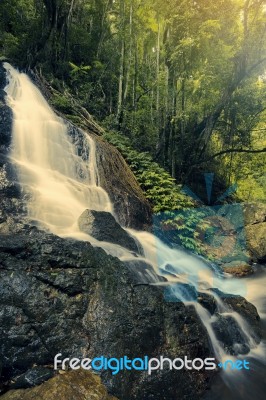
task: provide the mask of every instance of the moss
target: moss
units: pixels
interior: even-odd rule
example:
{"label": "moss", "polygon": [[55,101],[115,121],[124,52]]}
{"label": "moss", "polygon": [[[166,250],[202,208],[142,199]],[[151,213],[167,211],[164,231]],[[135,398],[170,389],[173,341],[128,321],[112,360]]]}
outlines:
{"label": "moss", "polygon": [[108,395],[106,388],[102,385],[99,377],[91,372],[79,370],[66,373],[60,375],[60,374],[41,385],[30,389],[12,390],[2,396],[2,400],[44,400],[42,399],[56,400],[60,398],[62,400],[84,400],[92,398],[95,400],[115,400],[115,397]]}
{"label": "moss", "polygon": [[80,117],[76,115],[71,115],[67,114],[64,116],[74,124],[81,126],[83,125],[82,117],[81,119]]}
{"label": "moss", "polygon": [[51,105],[64,114],[66,114],[69,118],[69,115],[72,115],[73,109],[73,107],[70,101],[67,97],[62,94],[53,94],[53,95],[50,100]]}

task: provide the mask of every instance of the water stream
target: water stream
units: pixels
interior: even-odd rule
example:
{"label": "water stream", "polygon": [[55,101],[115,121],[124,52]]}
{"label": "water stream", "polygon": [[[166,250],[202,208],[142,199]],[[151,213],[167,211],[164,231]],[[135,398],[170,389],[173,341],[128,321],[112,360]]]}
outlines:
{"label": "water stream", "polygon": [[[8,84],[5,89],[7,102],[13,112],[13,127],[10,157],[17,170],[20,184],[24,193],[28,195],[27,210],[29,218],[41,227],[61,237],[71,237],[80,240],[89,240],[93,245],[102,247],[109,253],[118,257],[122,260],[138,259],[143,261],[143,256],[132,255],[129,251],[111,243],[101,242],[79,231],[77,222],[79,217],[86,208],[113,213],[113,206],[107,193],[101,188],[97,170],[95,144],[92,138],[83,131],[84,141],[82,151],[78,150],[74,140],[68,133],[68,128],[64,121],[54,113],[38,89],[26,74],[20,73],[7,63],[4,65],[7,72]],[[263,285],[265,274],[257,279],[247,279],[244,286],[239,280],[224,275],[212,265],[201,258],[185,251],[172,249],[150,233],[127,230],[142,246],[146,261],[156,273],[165,277],[172,293],[174,297],[188,305],[193,304],[209,336],[216,358],[222,360],[249,357],[263,364],[265,357],[264,341],[259,344],[252,329],[243,318],[222,301],[216,288],[223,292],[243,295],[258,307],[263,318],[266,311],[263,302]],[[217,315],[221,318],[234,320],[242,341],[233,343],[234,354],[229,354],[223,344],[217,337],[215,330]],[[213,315],[199,303],[194,301],[196,291],[212,296],[217,306],[218,313]],[[230,385],[241,379],[241,370],[236,374],[223,372],[224,380]],[[162,285],[160,281],[156,282],[152,281],[151,284]],[[250,399],[240,395],[239,399]]]}

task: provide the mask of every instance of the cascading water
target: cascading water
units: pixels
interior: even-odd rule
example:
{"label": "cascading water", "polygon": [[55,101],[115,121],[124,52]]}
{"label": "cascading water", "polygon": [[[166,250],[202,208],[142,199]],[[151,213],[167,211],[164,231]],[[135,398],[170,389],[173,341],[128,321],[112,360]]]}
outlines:
{"label": "cascading water", "polygon": [[76,227],[77,219],[83,211],[87,208],[112,212],[112,205],[106,192],[97,185],[97,175],[95,167],[95,151],[93,139],[86,135],[87,146],[84,150],[83,159],[78,156],[74,145],[67,135],[67,128],[60,118],[55,115],[37,88],[33,85],[25,74],[19,74],[11,65],[5,64],[9,80],[9,84],[6,90],[8,94],[8,101],[13,113],[13,132],[11,158],[18,167],[19,178],[24,190],[32,195],[28,205],[28,212],[30,217],[45,226],[57,235],[73,232]]}
{"label": "cascading water", "polygon": [[[19,73],[11,65],[4,63],[9,83],[5,89],[7,96],[7,101],[13,112],[13,123],[12,146],[10,157],[17,169],[21,187],[29,197],[27,208],[29,218],[54,234],[64,237],[73,237],[79,240],[88,240],[124,260],[132,259],[133,255],[129,251],[111,243],[99,242],[95,239],[79,231],[77,221],[79,217],[85,209],[113,212],[112,204],[107,194],[99,185],[94,142],[90,136],[83,132],[83,149],[77,149],[75,142],[68,134],[68,128],[62,119],[53,112],[39,91],[25,74]],[[167,282],[154,282],[151,284],[166,285],[171,285],[172,295],[186,304],[194,306],[209,335],[216,357],[222,361],[230,357],[223,345],[216,335],[214,327],[218,316],[225,319],[230,318],[234,321],[242,338],[242,343],[234,342],[234,356],[244,354],[258,358],[264,357],[263,346],[259,346],[254,334],[244,319],[223,302],[214,288],[226,293],[242,294],[241,290],[242,286],[237,279],[229,279],[223,276],[201,258],[180,250],[171,249],[153,235],[146,232],[139,232],[127,230],[144,247],[145,261],[151,265],[156,273],[167,278]],[[196,291],[212,296],[217,306],[217,312],[214,316],[194,299]],[[140,261],[144,257],[135,255]]]}

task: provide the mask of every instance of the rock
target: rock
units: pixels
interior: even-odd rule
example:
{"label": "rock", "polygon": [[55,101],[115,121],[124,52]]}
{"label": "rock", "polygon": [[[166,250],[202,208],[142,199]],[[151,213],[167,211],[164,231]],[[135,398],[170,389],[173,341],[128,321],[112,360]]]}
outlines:
{"label": "rock", "polygon": [[262,203],[253,203],[244,205],[245,231],[247,243],[247,246],[251,254],[251,260],[258,262],[264,262],[266,259],[266,204]]}
{"label": "rock", "polygon": [[93,135],[96,142],[96,151],[100,184],[108,193],[114,206],[114,210],[118,218],[119,223],[123,226],[144,230],[150,227],[152,220],[152,213],[151,208],[142,191],[134,175],[117,149],[103,140],[101,137]]}
{"label": "rock", "polygon": [[227,296],[223,295],[222,294],[222,299],[231,309],[235,311],[244,318],[244,319],[247,323],[252,329],[255,333],[255,337],[256,337],[258,342],[261,335],[261,331],[260,318],[256,308],[253,304],[249,303],[246,299],[240,296],[228,295]]}
{"label": "rock", "polygon": [[10,145],[11,139],[11,135],[10,135],[12,127],[12,112],[10,108],[5,104],[5,98],[6,94],[3,90],[7,83],[6,78],[6,73],[2,63],[0,61],[0,153],[5,148],[6,148]]}
{"label": "rock", "polygon": [[88,371],[81,371],[73,371],[58,375],[41,385],[31,389],[21,390],[11,390],[1,396],[3,400],[41,400],[45,399],[50,400],[86,400],[90,399],[97,400],[115,400],[116,398],[108,394],[106,389],[101,382],[99,376]]}
{"label": "rock", "polygon": [[132,280],[136,281],[136,284],[144,284],[155,283],[164,282],[167,280],[166,279],[162,277],[157,275],[154,271],[153,267],[151,265],[144,261],[139,261],[137,258],[136,260],[132,260],[126,261],[124,262],[130,270],[131,272]]}
{"label": "rock", "polygon": [[199,292],[198,295],[197,301],[206,309],[208,310],[211,315],[213,315],[217,310],[217,305],[215,301],[214,297],[208,294]]}
{"label": "rock", "polygon": [[266,259],[266,205],[262,203],[254,204],[230,204],[216,207],[214,213],[214,207],[209,207],[209,217],[206,219],[211,226],[207,229],[198,229],[199,235],[198,240],[202,241],[202,246],[205,256],[210,258],[223,267],[225,271],[233,274],[239,277],[252,273],[252,268],[248,265],[254,262],[264,262]]}
{"label": "rock", "polygon": [[136,229],[145,229],[150,227],[152,219],[152,213],[151,208],[142,191],[134,175],[117,149],[103,140],[102,138],[94,134],[90,131],[83,131],[65,119],[68,126],[68,134],[72,137],[73,143],[77,149],[79,154],[84,160],[88,160],[89,154],[88,154],[86,134],[92,137],[96,145],[96,160],[98,168],[98,183],[108,194],[113,204],[115,213],[120,224],[125,227],[130,227]]}
{"label": "rock", "polygon": [[12,111],[5,103],[5,98],[6,94],[3,90],[7,83],[6,78],[6,73],[2,63],[0,61],[0,211],[1,209],[0,218],[0,224],[6,220],[7,216],[20,214],[22,217],[24,206],[20,189],[17,183],[18,180],[15,169],[8,158],[8,154],[10,149],[12,128]]}
{"label": "rock", "polygon": [[257,223],[253,225],[248,225],[246,228],[246,235],[249,249],[256,261],[262,262],[266,261],[266,222],[260,222],[262,223]]}
{"label": "rock", "polygon": [[213,317],[212,325],[214,329],[217,338],[223,345],[228,354],[238,355],[239,354],[247,354],[250,350],[250,345],[246,335],[249,334],[255,345],[259,344],[262,337],[262,333],[259,315],[255,306],[250,303],[244,298],[238,295],[228,294],[223,293],[217,289],[215,291],[223,302],[227,309],[223,310],[218,307],[216,302],[211,294],[199,293],[198,302],[206,308]]}
{"label": "rock", "polygon": [[251,225],[266,221],[266,204],[260,203],[251,203],[249,204],[245,204],[244,207],[244,213],[245,225]]}
{"label": "rock", "polygon": [[230,274],[240,278],[240,277],[244,277],[253,274],[254,270],[253,272],[252,266],[245,262],[241,260],[237,260],[229,263],[224,264],[223,267],[223,271]]}
{"label": "rock", "polygon": [[[164,302],[163,288],[146,284],[140,286],[138,276],[133,277],[132,269],[115,258],[107,255],[104,251],[98,248],[93,248],[90,244],[69,239],[63,239],[41,231],[36,228],[26,226],[15,235],[6,233],[0,235],[0,357],[2,363],[2,383],[14,381],[26,386],[25,378],[34,376],[36,367],[53,367],[54,356],[60,351],[64,357],[94,357],[102,355],[117,357],[127,356],[133,358],[145,355],[152,357],[163,355],[170,358],[187,356],[192,359],[198,357],[207,357],[212,355],[207,335],[193,307],[185,307],[181,302],[175,303]],[[197,400],[208,386],[209,377],[213,375],[213,371],[197,371],[198,374],[185,370],[179,371],[159,371],[149,376],[145,371],[124,371],[114,376],[108,371],[101,371],[102,382],[107,386],[108,391],[122,400],[165,400],[188,397]],[[64,385],[59,385],[63,393]]]}
{"label": "rock", "polygon": [[116,221],[114,217],[110,213],[101,211],[89,210],[85,210],[79,218],[78,221],[78,225],[81,231],[85,233],[90,235],[96,239],[100,241],[104,241],[116,244],[126,248],[134,252],[139,253],[139,248],[133,237],[130,236]]}
{"label": "rock", "polygon": [[36,366],[29,370],[24,374],[21,375],[14,380],[10,386],[11,389],[26,388],[33,387],[41,384],[54,376],[54,370],[43,367],[40,367]]}
{"label": "rock", "polygon": [[215,320],[212,325],[214,329],[217,339],[223,343],[226,351],[229,354],[235,355],[242,354],[246,354],[251,350],[246,341],[245,333],[239,329],[236,320],[230,315],[222,316],[224,315],[217,314]]}

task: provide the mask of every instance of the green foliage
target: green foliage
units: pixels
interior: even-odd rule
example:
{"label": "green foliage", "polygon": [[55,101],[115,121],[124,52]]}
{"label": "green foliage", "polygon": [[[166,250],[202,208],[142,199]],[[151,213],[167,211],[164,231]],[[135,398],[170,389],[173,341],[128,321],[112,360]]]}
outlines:
{"label": "green foliage", "polygon": [[72,114],[73,108],[70,101],[67,97],[62,94],[54,94],[52,98],[50,99],[50,103],[60,112],[69,116],[69,114]]}
{"label": "green foliage", "polygon": [[91,68],[90,66],[86,66],[82,65],[78,66],[71,62],[69,62],[69,65],[71,69],[70,74],[70,81],[72,85],[74,85],[84,81],[85,78],[86,80],[87,75]]}
{"label": "green foliage", "polygon": [[129,139],[116,132],[105,133],[104,138],[118,149],[124,157],[135,175],[146,196],[152,204],[154,213],[155,212],[178,210],[189,207],[193,207],[194,203],[189,197],[182,193],[181,189],[181,185],[176,185],[175,181],[168,172],[164,170],[161,166],[152,160],[151,156],[146,152],[140,152],[140,153],[131,147]]}
{"label": "green foliage", "polygon": [[52,105],[75,122],[79,122],[71,103],[71,96],[97,120],[109,130],[119,131],[122,135],[112,134],[110,139],[121,151],[135,173],[140,184],[153,206],[155,212],[165,211],[186,207],[189,201],[181,192],[179,184],[200,185],[198,177],[205,171],[215,172],[222,187],[215,189],[217,193],[232,183],[238,182],[238,196],[244,200],[248,200],[265,197],[265,155],[259,154],[229,153],[213,157],[217,153],[238,149],[259,149],[265,147],[265,139],[253,133],[259,130],[265,136],[266,114],[266,80],[265,76],[266,54],[265,28],[266,18],[264,1],[228,0],[204,1],[178,0],[122,0],[118,1],[96,0],[0,0],[0,57],[7,58],[16,65],[25,69],[36,67],[59,93],[52,98]]}
{"label": "green foliage", "polygon": [[[104,133],[104,138],[118,149],[124,157],[135,175],[137,180],[153,208],[153,212],[160,215],[162,213],[165,225],[171,226],[171,233],[170,238],[173,242],[183,246],[188,249],[199,253],[203,252],[202,243],[197,240],[197,234],[195,234],[195,226],[201,223],[201,220],[204,215],[194,208],[196,203],[189,197],[182,193],[181,185],[176,185],[175,181],[168,172],[152,160],[151,156],[146,152],[140,153],[131,147],[129,139],[116,132]],[[181,213],[177,213],[178,209]]]}
{"label": "green foliage", "polygon": [[210,225],[205,221],[204,223],[205,214],[201,211],[196,208],[184,208],[182,212],[168,211],[162,214],[158,214],[163,218],[160,221],[160,227],[156,226],[155,229],[158,233],[162,229],[163,236],[169,240],[172,243],[180,245],[191,251],[195,252],[202,255],[208,256],[205,251],[204,243],[199,239],[199,233],[197,229],[200,225],[201,230],[207,230]]}

